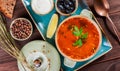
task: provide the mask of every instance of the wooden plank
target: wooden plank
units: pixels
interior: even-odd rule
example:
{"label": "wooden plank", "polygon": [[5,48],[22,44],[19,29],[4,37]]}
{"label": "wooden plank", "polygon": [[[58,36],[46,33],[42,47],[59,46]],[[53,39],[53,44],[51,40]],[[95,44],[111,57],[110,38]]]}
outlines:
{"label": "wooden plank", "polygon": [[[120,43],[118,43],[117,39],[113,31],[112,26],[111,26],[109,21],[104,17],[101,17],[95,14],[96,17],[99,22],[99,23],[103,29],[105,33],[105,34],[110,41],[113,47],[113,49],[108,53],[101,58],[96,61],[97,62],[98,62],[101,61],[99,62],[105,61],[116,58],[120,58],[120,51],[119,53],[120,49]],[[119,21],[120,17],[120,15],[119,17],[120,12],[112,14],[110,16],[116,26],[120,33],[120,27],[119,29],[120,25],[119,22],[120,24],[120,19]]]}
{"label": "wooden plank", "polygon": [[[79,71],[120,71],[120,68],[119,67],[120,67],[120,59],[114,60],[113,61],[105,62],[103,63],[93,65],[93,63],[89,64],[89,65],[81,69]],[[110,70],[108,70],[109,68]],[[112,67],[109,66],[112,66]],[[112,68],[112,67],[114,67]],[[118,63],[118,64],[117,64]]]}
{"label": "wooden plank", "polygon": [[113,12],[113,14],[117,12],[120,12],[120,0],[108,0],[108,1],[110,5],[110,14],[112,14]]}
{"label": "wooden plank", "polygon": [[12,62],[1,64],[0,65],[0,71],[19,71],[17,65],[16,61],[10,61]]}

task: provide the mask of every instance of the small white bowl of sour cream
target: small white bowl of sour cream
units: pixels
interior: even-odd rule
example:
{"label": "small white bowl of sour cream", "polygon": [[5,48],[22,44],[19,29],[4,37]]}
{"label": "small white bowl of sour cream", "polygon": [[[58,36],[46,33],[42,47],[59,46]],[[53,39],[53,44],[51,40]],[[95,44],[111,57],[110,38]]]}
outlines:
{"label": "small white bowl of sour cream", "polygon": [[32,0],[31,3],[32,10],[37,14],[43,15],[48,14],[51,10],[52,12],[53,6],[54,8],[54,4],[53,0]]}

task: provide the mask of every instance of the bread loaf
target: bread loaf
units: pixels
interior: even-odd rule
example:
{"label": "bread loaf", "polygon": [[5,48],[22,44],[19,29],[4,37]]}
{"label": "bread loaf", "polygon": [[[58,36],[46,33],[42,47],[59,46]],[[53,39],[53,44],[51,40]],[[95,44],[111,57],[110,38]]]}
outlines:
{"label": "bread loaf", "polygon": [[0,0],[0,10],[6,17],[11,18],[13,17],[14,8],[16,3],[16,0]]}

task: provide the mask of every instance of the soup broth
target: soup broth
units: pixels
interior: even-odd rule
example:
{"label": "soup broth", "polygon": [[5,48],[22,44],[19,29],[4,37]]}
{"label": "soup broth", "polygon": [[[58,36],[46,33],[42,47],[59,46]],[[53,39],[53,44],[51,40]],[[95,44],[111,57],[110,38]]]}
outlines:
{"label": "soup broth", "polygon": [[[93,25],[91,21],[90,21],[85,18],[79,17],[74,17],[76,18],[71,18],[62,23],[59,28],[57,32],[57,37],[56,39],[58,48],[60,51],[61,52],[65,55],[73,59],[78,59],[76,60],[84,59],[92,55],[96,52],[99,45],[100,36],[98,31],[94,25]],[[74,46],[73,43],[76,42],[77,39],[78,41],[79,37],[74,35],[73,32],[73,27],[76,26],[80,29],[81,28],[83,29],[83,33],[87,33],[86,32],[88,33],[87,38],[83,40],[82,45],[83,46]]]}

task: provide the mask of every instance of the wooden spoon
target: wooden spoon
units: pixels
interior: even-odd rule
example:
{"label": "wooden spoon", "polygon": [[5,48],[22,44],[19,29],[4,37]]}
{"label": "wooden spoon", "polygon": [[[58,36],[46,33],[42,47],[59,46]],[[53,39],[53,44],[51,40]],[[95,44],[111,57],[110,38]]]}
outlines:
{"label": "wooden spoon", "polygon": [[108,19],[111,23],[111,25],[120,43],[120,39],[119,32],[113,22],[109,16],[108,12],[110,8],[109,6],[109,2],[108,4],[107,0],[94,0],[94,6],[95,10],[97,13],[98,14],[101,16],[104,16],[108,18]]}

